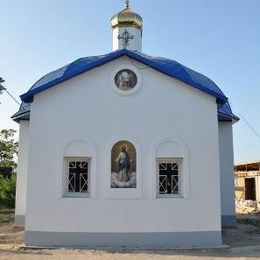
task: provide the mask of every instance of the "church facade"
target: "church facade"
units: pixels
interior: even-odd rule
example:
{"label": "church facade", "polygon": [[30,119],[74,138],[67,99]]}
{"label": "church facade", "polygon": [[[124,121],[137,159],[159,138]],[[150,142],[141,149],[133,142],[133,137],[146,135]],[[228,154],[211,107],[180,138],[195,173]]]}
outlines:
{"label": "church facade", "polygon": [[213,81],[173,60],[149,56],[142,52],[142,18],[130,9],[127,0],[125,9],[112,17],[111,22],[113,30],[113,52],[104,55],[84,58],[78,60],[46,75],[33,85],[21,98],[23,102],[19,110],[12,118],[20,124],[19,156],[16,201],[16,225],[25,226],[25,244],[33,246],[134,247],[146,248],[201,247],[222,246],[221,225],[235,225],[233,170],[233,149],[232,124],[239,119],[231,111],[227,98]]}

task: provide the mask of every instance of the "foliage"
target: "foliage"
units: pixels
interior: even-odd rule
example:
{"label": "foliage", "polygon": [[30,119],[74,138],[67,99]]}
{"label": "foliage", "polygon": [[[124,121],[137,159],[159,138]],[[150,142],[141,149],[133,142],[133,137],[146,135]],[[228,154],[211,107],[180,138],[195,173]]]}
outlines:
{"label": "foliage", "polygon": [[[4,129],[0,131],[0,167],[10,167],[14,168],[16,167],[16,163],[14,160],[14,155],[17,154],[18,148],[18,144],[13,138],[16,131],[12,129]],[[11,179],[5,179],[1,174],[0,177],[0,208],[14,208],[15,206],[15,202],[16,180],[16,174],[13,173]],[[5,82],[4,81],[0,76],[0,95],[5,89],[5,87],[1,84]]]}
{"label": "foliage", "polygon": [[[14,134],[16,131],[12,129],[4,129],[0,131],[0,167],[10,167],[14,168],[16,167],[16,163],[14,160],[14,155],[17,154],[18,147],[18,143],[13,139]],[[5,178],[3,177],[5,176],[0,175],[0,208],[14,208],[15,204],[15,198],[16,180],[16,176],[13,172],[11,179]]]}
{"label": "foliage", "polygon": [[[6,91],[6,89],[3,85],[2,83],[6,82],[5,81],[1,76],[0,79],[0,96],[2,94],[5,89]],[[1,101],[0,103],[1,105]]]}
{"label": "foliage", "polygon": [[4,129],[0,131],[0,166],[3,167],[16,167],[16,163],[14,160],[14,155],[17,154],[18,147],[18,143],[13,139],[14,134],[16,131],[12,129]]}
{"label": "foliage", "polygon": [[12,179],[6,179],[2,176],[0,174],[0,208],[14,208],[15,206],[15,199],[16,181],[16,174],[13,174],[11,178]]}
{"label": "foliage", "polygon": [[2,91],[6,89],[5,88],[2,83],[6,82],[5,81],[1,76],[0,78],[0,94],[2,94]]}

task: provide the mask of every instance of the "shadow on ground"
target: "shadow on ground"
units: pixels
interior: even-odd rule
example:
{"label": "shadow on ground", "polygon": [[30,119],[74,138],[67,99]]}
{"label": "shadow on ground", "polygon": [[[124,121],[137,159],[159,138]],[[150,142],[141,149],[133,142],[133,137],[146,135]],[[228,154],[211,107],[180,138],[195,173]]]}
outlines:
{"label": "shadow on ground", "polygon": [[13,228],[14,212],[0,212],[0,259],[52,259],[56,258],[65,260],[73,258],[77,259],[114,259],[186,259],[237,259],[241,258],[246,259],[256,259],[260,257],[260,215],[246,216],[238,216],[238,224],[237,228],[225,229],[223,231],[223,243],[231,247],[230,248],[214,249],[169,250],[116,249],[63,249],[65,248],[51,249],[27,248],[23,246],[23,241],[24,231]]}

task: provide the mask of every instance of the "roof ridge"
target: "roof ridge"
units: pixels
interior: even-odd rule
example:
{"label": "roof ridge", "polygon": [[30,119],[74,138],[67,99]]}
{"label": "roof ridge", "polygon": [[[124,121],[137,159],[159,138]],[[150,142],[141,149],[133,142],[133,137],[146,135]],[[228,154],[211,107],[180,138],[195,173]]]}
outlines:
{"label": "roof ridge", "polygon": [[97,56],[92,56],[80,58],[62,67],[47,74],[38,80],[25,94],[21,95],[21,99],[26,102],[33,102],[33,96],[38,93],[56,85],[64,81],[95,68],[105,64],[118,58],[125,55],[131,58],[163,73],[186,83],[217,98],[218,102],[223,103],[228,100],[227,98],[214,82],[209,78],[202,74],[172,59],[154,57],[138,51],[132,51],[124,49]]}

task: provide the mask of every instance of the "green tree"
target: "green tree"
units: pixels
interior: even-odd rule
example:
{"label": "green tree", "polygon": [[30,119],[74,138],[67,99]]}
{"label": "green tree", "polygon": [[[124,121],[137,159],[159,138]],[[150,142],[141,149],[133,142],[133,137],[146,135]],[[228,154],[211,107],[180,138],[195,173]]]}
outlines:
{"label": "green tree", "polygon": [[[12,94],[8,91],[6,87],[3,86],[3,84],[5,81],[1,76],[0,78],[0,95],[4,93],[2,92],[6,92],[7,96],[8,94],[10,98],[11,97],[18,105],[21,105]],[[1,105],[1,101],[0,103]]]}
{"label": "green tree", "polygon": [[4,89],[5,91],[5,86],[4,88],[3,84],[5,81],[1,76],[0,78],[0,92],[1,94]]}
{"label": "green tree", "polygon": [[14,160],[14,155],[17,154],[18,148],[18,142],[15,141],[13,137],[14,137],[14,134],[16,131],[12,129],[4,129],[0,131],[0,167],[16,167],[17,165],[15,161]]}
{"label": "green tree", "polygon": [[[18,143],[14,140],[14,134],[16,131],[12,129],[4,129],[0,131],[0,167],[10,167],[14,168],[16,167],[16,163],[14,159],[14,155],[17,154],[18,147]],[[17,174],[13,173],[11,179],[5,179],[1,174],[0,177],[0,208],[14,208],[15,204],[15,199],[16,179],[16,175]]]}
{"label": "green tree", "polygon": [[[2,79],[4,78],[0,77],[0,96],[2,94],[5,89],[5,86],[4,88],[3,83],[6,81]],[[0,103],[1,105],[1,101]]]}
{"label": "green tree", "polygon": [[3,208],[8,208],[13,209],[15,206],[15,199],[16,181],[16,174],[13,174],[11,178],[12,179],[6,179],[2,176],[0,174],[0,209]]}

